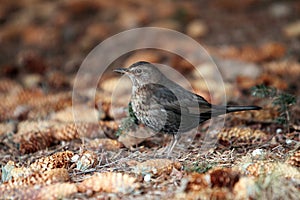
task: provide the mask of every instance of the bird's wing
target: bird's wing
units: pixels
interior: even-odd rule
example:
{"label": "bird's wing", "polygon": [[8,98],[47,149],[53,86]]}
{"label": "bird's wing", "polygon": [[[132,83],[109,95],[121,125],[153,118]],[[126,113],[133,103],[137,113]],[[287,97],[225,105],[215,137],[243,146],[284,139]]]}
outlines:
{"label": "bird's wing", "polygon": [[[169,88],[165,86],[158,84],[147,84],[142,87],[139,92],[143,92],[145,96],[147,94],[144,98],[144,103],[147,110],[147,116],[153,116],[157,124],[159,124],[159,127],[165,129],[164,131],[173,130],[173,126],[180,132],[185,132],[194,128],[198,126],[198,124],[211,118],[211,105],[204,99],[202,97],[187,91],[182,88],[176,87]],[[156,118],[164,119],[162,120],[156,120]],[[154,130],[155,128],[157,128],[155,125]]]}
{"label": "bird's wing", "polygon": [[151,97],[149,98],[153,99],[165,109],[168,111],[171,111],[178,114],[191,117],[198,117],[202,114],[206,113],[210,113],[211,109],[211,104],[208,103],[203,97],[199,96],[181,88],[175,87],[177,88],[168,88],[165,86],[158,84],[148,84],[144,87],[149,87],[147,91],[151,91],[150,93]]}

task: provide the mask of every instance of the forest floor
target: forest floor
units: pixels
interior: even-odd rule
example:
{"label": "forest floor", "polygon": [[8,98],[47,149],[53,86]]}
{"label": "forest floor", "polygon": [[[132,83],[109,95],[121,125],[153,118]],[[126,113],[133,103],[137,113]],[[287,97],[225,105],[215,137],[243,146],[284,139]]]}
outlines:
{"label": "forest floor", "polygon": [[[300,81],[300,1],[223,0],[179,1],[157,0],[151,1],[82,0],[66,1],[19,0],[2,2],[0,8],[0,160],[1,172],[0,199],[300,199]],[[263,110],[233,113],[210,120],[200,125],[198,129],[183,135],[170,157],[159,154],[169,143],[171,138],[166,135],[154,134],[141,124],[132,128],[128,108],[132,82],[113,73],[112,69],[129,65],[140,60],[169,65],[186,78],[195,93],[216,104],[225,103],[235,105],[259,105]],[[222,77],[223,87],[214,79],[215,75],[210,63],[204,62],[195,66],[174,53],[155,49],[145,49],[128,52],[120,56],[108,66],[104,66],[105,60],[92,60],[89,64],[105,70],[94,88],[85,89],[79,102],[74,100],[74,84],[84,85],[91,78],[79,79],[78,72],[85,58],[99,43],[112,36],[128,29],[147,26],[167,28],[186,34],[201,44],[216,64]],[[174,43],[175,48],[180,49],[180,45]]]}

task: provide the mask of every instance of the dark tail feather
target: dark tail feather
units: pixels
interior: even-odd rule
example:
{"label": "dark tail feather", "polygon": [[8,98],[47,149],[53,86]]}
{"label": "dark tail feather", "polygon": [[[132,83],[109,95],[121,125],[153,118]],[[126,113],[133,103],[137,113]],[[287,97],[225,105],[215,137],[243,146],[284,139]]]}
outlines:
{"label": "dark tail feather", "polygon": [[220,106],[212,105],[212,110],[208,112],[201,113],[200,116],[200,123],[209,119],[212,117],[214,117],[228,113],[241,111],[252,110],[258,110],[262,109],[261,107],[257,106],[229,106],[223,107],[225,106]]}
{"label": "dark tail feather", "polygon": [[209,119],[211,117],[215,117],[219,115],[222,115],[228,113],[241,111],[252,110],[258,110],[262,109],[261,107],[257,106],[225,106],[227,107],[222,106],[212,105],[212,110],[210,112],[202,113],[201,112],[201,117],[207,119]]}
{"label": "dark tail feather", "polygon": [[258,110],[262,109],[261,107],[257,106],[227,106],[226,109],[226,113],[235,112],[241,111],[252,110]]}

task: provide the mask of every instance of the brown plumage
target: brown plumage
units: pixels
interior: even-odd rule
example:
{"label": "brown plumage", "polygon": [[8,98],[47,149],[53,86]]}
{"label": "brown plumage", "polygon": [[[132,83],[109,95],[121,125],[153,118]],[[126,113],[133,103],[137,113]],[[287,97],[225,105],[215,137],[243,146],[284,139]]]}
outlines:
{"label": "brown plumage", "polygon": [[248,110],[258,110],[262,108],[255,106],[221,106],[213,105],[208,102],[202,97],[187,90],[166,77],[151,63],[141,61],[131,65],[129,68],[120,68],[113,71],[129,76],[133,84],[131,102],[133,112],[140,123],[144,124],[152,129],[152,130],[173,135],[173,141],[168,149],[168,154],[170,154],[179,138],[180,134],[188,131],[196,127],[201,123],[213,117],[227,113]]}

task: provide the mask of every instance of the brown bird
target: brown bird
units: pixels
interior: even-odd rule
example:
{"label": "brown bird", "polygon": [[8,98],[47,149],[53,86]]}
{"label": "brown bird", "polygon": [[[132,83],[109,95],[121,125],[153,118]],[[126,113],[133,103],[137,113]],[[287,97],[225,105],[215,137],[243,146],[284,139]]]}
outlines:
{"label": "brown bird", "polygon": [[223,106],[213,105],[208,102],[202,97],[185,89],[165,76],[152,63],[141,61],[133,64],[128,68],[122,68],[116,69],[113,71],[129,76],[133,84],[132,89],[131,104],[133,112],[138,121],[155,131],[170,134],[174,137],[167,150],[167,154],[170,154],[180,137],[180,134],[195,128],[201,123],[213,117],[227,113],[248,110],[258,110],[262,107],[254,106]]}

